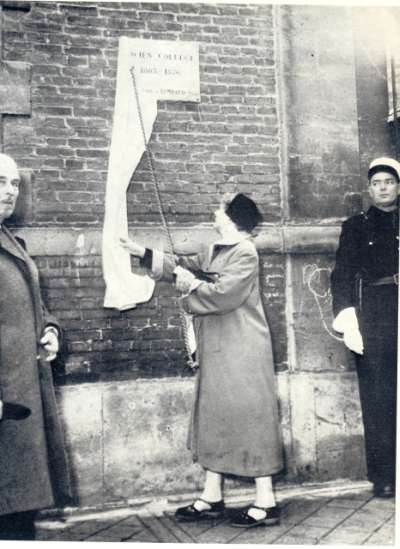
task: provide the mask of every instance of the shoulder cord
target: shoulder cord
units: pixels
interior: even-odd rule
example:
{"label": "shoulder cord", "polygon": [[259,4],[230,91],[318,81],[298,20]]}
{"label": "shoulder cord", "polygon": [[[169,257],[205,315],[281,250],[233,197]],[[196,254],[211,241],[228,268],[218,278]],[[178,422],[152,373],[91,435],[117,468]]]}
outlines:
{"label": "shoulder cord", "polygon": [[[141,130],[145,147],[146,155],[153,183],[158,208],[162,224],[163,231],[166,237],[167,245],[167,252],[170,253],[176,262],[172,237],[168,226],[164,212],[159,185],[155,173],[151,151],[147,143],[146,138],[142,114],[136,82],[134,66],[132,66],[130,70],[137,104]],[[178,308],[180,321],[183,333],[185,346],[187,355],[187,363],[189,367],[193,369],[197,368],[198,364],[193,360],[190,348],[188,328],[186,317],[180,300],[178,300]]]}

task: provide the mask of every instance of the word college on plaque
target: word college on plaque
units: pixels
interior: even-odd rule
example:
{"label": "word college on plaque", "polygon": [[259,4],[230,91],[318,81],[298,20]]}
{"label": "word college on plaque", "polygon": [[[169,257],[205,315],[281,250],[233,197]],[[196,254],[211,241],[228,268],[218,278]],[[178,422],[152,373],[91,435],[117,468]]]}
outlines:
{"label": "word college on plaque", "polygon": [[195,101],[200,102],[199,87],[199,68],[198,45],[194,43],[182,42],[132,40],[129,44],[129,59],[134,67],[138,88],[142,89],[141,93],[154,95],[157,99]]}

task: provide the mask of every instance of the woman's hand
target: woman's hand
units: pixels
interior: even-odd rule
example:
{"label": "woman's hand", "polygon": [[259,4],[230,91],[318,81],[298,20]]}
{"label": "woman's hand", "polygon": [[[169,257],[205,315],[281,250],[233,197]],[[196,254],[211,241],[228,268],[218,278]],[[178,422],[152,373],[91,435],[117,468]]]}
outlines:
{"label": "woman's hand", "polygon": [[190,271],[179,266],[174,269],[174,273],[176,276],[176,287],[181,293],[185,294],[189,292],[191,288],[193,281],[197,279]]}
{"label": "woman's hand", "polygon": [[136,243],[129,238],[126,238],[120,237],[119,241],[121,246],[132,255],[143,258],[145,254],[145,247],[141,246],[141,245]]}

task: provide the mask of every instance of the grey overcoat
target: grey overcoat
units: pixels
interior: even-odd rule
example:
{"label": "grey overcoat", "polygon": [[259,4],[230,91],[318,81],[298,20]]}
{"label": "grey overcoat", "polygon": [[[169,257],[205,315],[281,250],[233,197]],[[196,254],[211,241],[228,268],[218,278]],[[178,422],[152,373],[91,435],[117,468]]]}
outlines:
{"label": "grey overcoat", "polygon": [[15,240],[6,228],[0,229],[0,398],[4,401],[10,401],[28,406],[32,411],[31,416],[23,421],[5,420],[0,421],[0,514],[5,514],[51,507],[56,503],[65,503],[70,496],[70,484],[62,433],[58,416],[50,364],[37,359],[39,340],[47,324],[57,325],[57,321],[47,313],[42,304],[40,293],[37,269],[19,241]]}
{"label": "grey overcoat", "polygon": [[[254,243],[250,238],[228,244],[216,244],[194,256],[181,256],[179,260],[180,265],[187,268],[218,272],[217,282],[202,282],[197,289],[182,299],[184,310],[193,315],[199,366],[196,383],[196,391],[189,435],[189,444],[194,460],[210,471],[251,477],[266,476],[276,473],[282,468],[282,447],[270,333],[264,312],[259,290],[259,259]],[[163,258],[163,277],[169,277],[174,267],[172,257],[165,254]]]}

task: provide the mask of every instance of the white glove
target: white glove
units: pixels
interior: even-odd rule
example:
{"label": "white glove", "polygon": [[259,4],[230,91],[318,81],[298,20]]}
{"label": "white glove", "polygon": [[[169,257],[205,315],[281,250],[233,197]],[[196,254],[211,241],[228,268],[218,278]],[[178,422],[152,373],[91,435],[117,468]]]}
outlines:
{"label": "white glove", "polygon": [[351,330],[349,329],[344,332],[343,337],[344,342],[347,347],[352,351],[362,356],[364,347],[363,346],[363,340],[360,331],[357,329]]}
{"label": "white glove", "polygon": [[43,348],[45,352],[45,356],[44,360],[49,362],[55,359],[59,350],[59,342],[58,331],[55,327],[45,327],[44,334],[40,340],[40,343]]}
{"label": "white glove", "polygon": [[354,307],[348,307],[340,312],[334,320],[332,325],[334,330],[340,333],[343,333],[343,340],[346,346],[355,353],[362,355],[364,350],[362,336],[359,329],[358,318],[357,320],[356,312]]}
{"label": "white glove", "polygon": [[176,266],[173,272],[176,276],[176,287],[181,293],[185,294],[189,293],[196,278],[190,271],[179,266]]}

